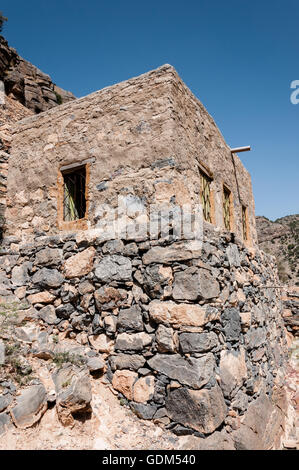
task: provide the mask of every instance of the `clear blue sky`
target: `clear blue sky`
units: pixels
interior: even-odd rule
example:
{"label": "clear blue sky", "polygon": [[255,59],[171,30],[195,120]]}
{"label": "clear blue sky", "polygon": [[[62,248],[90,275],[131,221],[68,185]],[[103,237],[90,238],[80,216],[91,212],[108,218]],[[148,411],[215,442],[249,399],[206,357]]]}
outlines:
{"label": "clear blue sky", "polygon": [[82,1],[58,0],[2,0],[0,8],[9,20],[3,32],[11,46],[15,47],[21,55],[50,75],[58,85],[73,92],[78,97],[145,72],[165,63],[172,64],[185,82],[206,107],[215,120],[229,145],[233,147],[251,145],[253,151],[239,155],[252,176],[257,215],[264,215],[272,219],[299,212],[299,173],[298,169],[299,145],[299,105],[292,105],[290,101],[290,82],[299,79],[299,0],[226,0],[154,0],[148,1],[138,0],[88,0]]}

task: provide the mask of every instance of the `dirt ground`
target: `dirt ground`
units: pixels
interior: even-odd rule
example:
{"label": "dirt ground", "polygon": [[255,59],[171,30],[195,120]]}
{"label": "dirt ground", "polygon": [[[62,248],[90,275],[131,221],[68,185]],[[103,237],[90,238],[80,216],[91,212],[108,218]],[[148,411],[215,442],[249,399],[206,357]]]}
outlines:
{"label": "dirt ground", "polygon": [[[76,424],[71,428],[62,426],[57,416],[55,407],[48,409],[40,421],[34,426],[26,430],[21,430],[14,427],[9,429],[0,439],[0,450],[91,450],[156,449],[175,449],[185,441],[186,437],[177,437],[172,433],[168,432],[151,422],[140,420],[127,408],[120,405],[119,401],[108,384],[102,379],[92,380],[93,394],[92,406],[93,412],[91,418],[81,421],[76,420]],[[39,375],[44,384],[49,387],[51,379],[48,375],[46,367],[39,369]]]}

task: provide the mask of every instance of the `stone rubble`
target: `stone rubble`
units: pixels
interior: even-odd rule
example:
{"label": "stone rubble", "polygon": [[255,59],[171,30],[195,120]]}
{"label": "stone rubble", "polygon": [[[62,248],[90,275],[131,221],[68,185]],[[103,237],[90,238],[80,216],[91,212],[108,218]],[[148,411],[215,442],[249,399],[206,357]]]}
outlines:
{"label": "stone rubble", "polygon": [[23,390],[20,395],[17,399],[17,403],[15,407],[10,410],[10,414],[14,423],[18,428],[25,429],[28,427],[30,427],[38,421],[45,412],[47,408],[46,390],[42,384],[38,385],[34,385]]}

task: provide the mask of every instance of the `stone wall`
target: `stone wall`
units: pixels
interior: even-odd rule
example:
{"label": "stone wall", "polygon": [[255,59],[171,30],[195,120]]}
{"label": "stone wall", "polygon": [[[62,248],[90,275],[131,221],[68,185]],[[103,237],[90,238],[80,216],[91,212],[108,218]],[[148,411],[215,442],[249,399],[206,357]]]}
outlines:
{"label": "stone wall", "polygon": [[[193,434],[210,439],[229,432],[236,448],[260,449],[278,447],[284,424],[285,403],[282,389],[286,356],[286,345],[278,290],[273,287],[277,284],[277,274],[273,258],[257,250],[248,249],[232,234],[225,234],[209,231],[205,235],[201,253],[192,250],[192,241],[174,241],[170,238],[140,242],[117,240],[92,240],[76,235],[39,236],[24,244],[15,237],[8,237],[3,241],[1,253],[0,302],[20,301],[27,306],[25,318],[38,322],[50,337],[75,338],[90,357],[100,356],[106,361],[105,374],[124,404],[128,405],[140,418],[153,420],[179,434]],[[41,342],[39,357],[51,357],[51,345]]]}
{"label": "stone wall", "polygon": [[[106,204],[111,208],[117,208],[119,196],[140,199],[146,207],[160,203],[171,205],[196,204],[200,201],[200,185],[199,170],[204,169],[211,177],[213,224],[221,230],[225,230],[223,216],[223,184],[232,192],[232,231],[242,238],[241,206],[245,204],[248,210],[249,244],[256,245],[254,206],[250,176],[236,155],[232,156],[230,150],[209,114],[182,82],[173,67],[166,65],[146,74],[115,85],[33,117],[27,118],[16,124],[13,135],[9,173],[6,219],[6,234],[27,237],[43,232],[48,235],[66,231],[77,231],[83,224],[85,229],[95,228],[100,218],[99,208]],[[88,164],[87,202],[88,210],[84,220],[65,223],[62,216],[62,184],[61,167],[84,163]]]}

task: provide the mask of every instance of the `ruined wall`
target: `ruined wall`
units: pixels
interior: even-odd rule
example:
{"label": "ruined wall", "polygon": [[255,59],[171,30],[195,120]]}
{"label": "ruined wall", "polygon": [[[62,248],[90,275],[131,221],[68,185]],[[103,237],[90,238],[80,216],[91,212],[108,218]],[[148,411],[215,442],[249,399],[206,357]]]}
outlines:
{"label": "ruined wall", "polygon": [[275,265],[272,258],[257,250],[249,249],[229,235],[206,230],[202,251],[193,249],[192,240],[173,242],[171,238],[142,242],[96,239],[91,242],[78,235],[39,236],[25,244],[13,236],[3,241],[0,259],[0,301],[29,303],[32,307],[26,310],[24,316],[27,320],[38,321],[48,335],[35,343],[32,353],[48,361],[59,338],[74,337],[87,357],[100,357],[106,361],[105,374],[122,400],[141,418],[153,420],[179,434],[192,433],[206,439],[227,435],[236,449],[265,449],[278,447],[284,424],[285,403],[282,389],[286,356],[286,348],[279,295]]}
{"label": "ruined wall", "polygon": [[[214,221],[216,226],[223,230],[222,196],[225,183],[233,193],[234,217],[233,231],[241,238],[243,233],[240,225],[241,203],[246,202],[249,211],[250,243],[254,245],[256,241],[254,215],[254,204],[248,174],[237,157],[232,158],[229,150],[213,121],[198,101],[183,85],[172,66],[163,66],[156,70],[100,91],[32,118],[26,119],[16,125],[12,145],[8,186],[7,210],[6,214],[7,228],[6,233],[27,236],[40,233],[53,234],[62,231],[95,228],[100,218],[99,208],[103,203],[117,208],[119,194],[128,198],[140,198],[146,208],[155,203],[166,203],[173,206],[200,202],[199,163],[205,165],[213,175],[214,180],[212,184],[215,214]],[[61,218],[62,183],[59,171],[62,166],[86,161],[89,167],[88,192],[87,196],[88,212],[86,219],[81,223],[65,224]]]}

